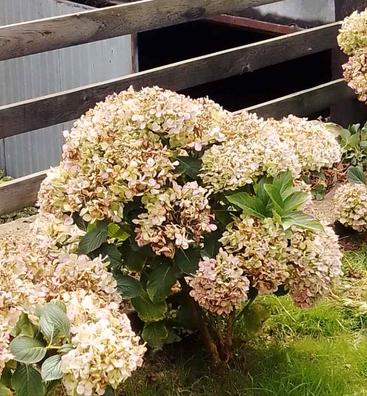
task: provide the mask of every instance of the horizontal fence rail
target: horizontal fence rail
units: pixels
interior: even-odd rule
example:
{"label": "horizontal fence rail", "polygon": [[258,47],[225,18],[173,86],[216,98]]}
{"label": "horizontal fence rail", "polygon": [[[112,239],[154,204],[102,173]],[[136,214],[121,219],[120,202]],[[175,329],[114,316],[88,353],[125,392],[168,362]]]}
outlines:
{"label": "horizontal fence rail", "polygon": [[[276,99],[271,101],[247,108],[247,111],[255,112],[262,116],[278,118],[287,115],[291,113],[297,115],[302,116],[324,110],[328,107],[340,101],[354,97],[354,93],[346,84],[343,80],[336,80],[325,84]],[[47,171],[43,171],[20,178],[0,186],[0,214],[8,213],[33,205],[36,201],[37,194],[42,181],[46,176]]]}
{"label": "horizontal fence rail", "polygon": [[0,138],[10,137],[18,134],[75,119],[108,95],[125,89],[132,85],[137,89],[146,86],[156,85],[177,91],[183,89],[253,71],[269,66],[337,47],[336,36],[341,23],[333,23],[327,25],[298,32],[194,58],[103,82],[58,93],[3,106],[0,106]]}
{"label": "horizontal fence rail", "polygon": [[242,11],[247,8],[278,2],[279,0],[152,0],[143,0],[132,3],[67,15],[26,22],[0,27],[0,60],[4,60],[47,51],[91,42],[172,25],[220,14]]}

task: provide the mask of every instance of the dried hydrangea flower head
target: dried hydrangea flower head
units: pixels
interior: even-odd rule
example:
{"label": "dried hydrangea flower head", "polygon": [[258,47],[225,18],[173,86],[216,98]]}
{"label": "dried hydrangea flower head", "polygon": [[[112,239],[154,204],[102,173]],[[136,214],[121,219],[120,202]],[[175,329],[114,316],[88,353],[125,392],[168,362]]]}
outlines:
{"label": "dried hydrangea flower head", "polygon": [[173,92],[154,87],[136,92],[132,89],[107,97],[105,101],[98,104],[78,120],[71,132],[65,132],[65,144],[63,148],[63,160],[58,168],[51,170],[41,187],[39,199],[41,213],[51,213],[61,217],[65,213],[79,212],[86,221],[91,222],[108,218],[117,221],[122,220],[124,203],[147,193],[157,194],[163,186],[171,184],[177,177],[174,171],[178,164],[174,159],[178,150],[192,149],[199,150],[204,146],[224,139],[225,135],[220,128],[226,126],[227,113],[218,105],[207,99],[194,100]]}
{"label": "dried hydrangea flower head", "polygon": [[233,137],[221,144],[216,144],[206,150],[202,158],[202,166],[200,175],[205,185],[211,188],[215,191],[230,190],[234,190],[247,184],[251,184],[255,181],[257,177],[264,175],[275,176],[285,171],[290,170],[294,177],[299,177],[301,170],[301,166],[292,148],[286,141],[282,141],[278,136],[276,130],[271,126],[260,120],[255,116],[250,116],[248,113],[244,112],[232,118],[233,124],[231,127]]}
{"label": "dried hydrangea flower head", "polygon": [[327,124],[317,120],[310,121],[305,118],[301,118],[291,115],[279,121],[271,120],[267,121],[273,124],[281,140],[291,145],[302,167],[302,171],[319,171],[324,167],[331,167],[336,163],[341,161],[342,151],[334,133],[328,129]]}
{"label": "dried hydrangea flower head", "polygon": [[355,55],[351,56],[346,64],[343,65],[344,73],[344,77],[350,87],[355,91],[357,95],[359,100],[363,102],[367,102],[367,45],[366,48],[355,53]]}
{"label": "dried hydrangea flower head", "polygon": [[250,283],[245,275],[241,263],[241,258],[228,253],[221,249],[215,259],[205,258],[199,262],[199,268],[193,277],[187,278],[188,282],[191,287],[190,295],[195,299],[202,308],[212,313],[220,315],[228,315],[234,310],[239,309],[244,302],[248,299],[247,295]]}
{"label": "dried hydrangea flower head", "polygon": [[115,389],[130,376],[132,372],[143,364],[143,356],[146,350],[145,346],[140,344],[140,338],[135,335],[131,328],[129,320],[126,315],[120,312],[117,304],[112,303],[108,304],[93,292],[84,290],[77,290],[69,293],[64,293],[62,298],[66,305],[67,314],[71,322],[72,343],[75,348],[61,357],[61,369],[64,374],[62,382],[68,394],[75,396],[103,395],[108,385]]}
{"label": "dried hydrangea flower head", "polygon": [[360,12],[356,11],[352,13],[349,17],[345,18],[342,24],[338,37],[338,43],[343,52],[349,55],[354,55],[356,51],[367,47],[367,10]]}
{"label": "dried hydrangea flower head", "polygon": [[242,267],[250,281],[252,286],[256,288],[260,294],[270,294],[276,292],[279,286],[284,284],[289,275],[287,265],[287,239],[284,232],[281,227],[270,218],[262,220],[244,216],[241,218],[237,218],[233,223],[229,224],[220,241],[227,252],[234,254],[241,258]]}
{"label": "dried hydrangea flower head", "polygon": [[143,246],[149,244],[153,251],[158,255],[163,255],[167,257],[173,258],[177,249],[186,249],[193,244],[200,244],[203,238],[203,234],[216,230],[216,226],[213,221],[215,216],[211,213],[208,199],[209,191],[202,187],[201,188],[196,181],[187,183],[181,186],[174,182],[172,186],[158,195],[145,196],[143,200],[147,212],[141,214],[132,222],[137,225],[135,229],[136,235],[136,240],[139,246]]}
{"label": "dried hydrangea flower head", "polygon": [[68,395],[82,395],[103,394],[107,384],[115,388],[130,375],[132,371],[141,365],[145,347],[140,344],[140,339],[132,331],[127,316],[121,312],[121,297],[116,288],[117,284],[112,274],[108,271],[106,262],[99,257],[92,260],[86,256],[79,256],[55,250],[55,246],[48,247],[38,244],[35,237],[31,234],[29,237],[15,241],[6,238],[0,242],[0,372],[12,357],[9,351],[9,340],[10,334],[17,322],[21,313],[34,315],[36,307],[55,299],[65,302],[72,329],[72,341],[74,349],[62,357],[64,377],[63,379]]}
{"label": "dried hydrangea flower head", "polygon": [[334,202],[337,219],[342,224],[350,227],[360,232],[367,231],[367,186],[363,184],[356,184],[348,183],[339,187],[336,192],[334,198]]}
{"label": "dried hydrangea flower head", "polygon": [[337,279],[342,275],[341,266],[342,255],[338,243],[338,238],[331,227],[324,225],[324,231],[313,231],[295,228],[290,238],[288,253],[289,270],[290,275],[287,281],[286,285],[294,302],[299,306],[305,308],[310,307],[322,297],[329,294],[330,288]]}

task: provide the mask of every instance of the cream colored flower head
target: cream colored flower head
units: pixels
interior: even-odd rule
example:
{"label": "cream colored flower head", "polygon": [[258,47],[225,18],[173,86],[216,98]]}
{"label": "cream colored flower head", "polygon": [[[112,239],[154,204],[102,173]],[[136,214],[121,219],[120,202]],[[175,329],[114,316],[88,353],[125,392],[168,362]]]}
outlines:
{"label": "cream colored flower head", "polygon": [[338,43],[342,50],[348,55],[353,55],[359,50],[367,47],[367,10],[361,12],[355,11],[348,17],[343,21],[338,37]]}
{"label": "cream colored flower head", "polygon": [[337,219],[342,224],[350,227],[360,232],[367,231],[367,186],[363,184],[356,184],[348,183],[339,187],[334,197],[334,202]]}

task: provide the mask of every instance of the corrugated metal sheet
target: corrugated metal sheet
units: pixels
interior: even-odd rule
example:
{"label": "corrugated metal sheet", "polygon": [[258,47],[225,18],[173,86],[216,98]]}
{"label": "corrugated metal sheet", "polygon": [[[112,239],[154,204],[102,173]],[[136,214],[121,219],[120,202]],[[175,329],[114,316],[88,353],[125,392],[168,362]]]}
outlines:
{"label": "corrugated metal sheet", "polygon": [[284,0],[280,2],[255,8],[262,14],[265,15],[269,14],[281,17],[285,17],[306,22],[318,22],[329,23],[335,21],[335,0]]}
{"label": "corrugated metal sheet", "polygon": [[[25,57],[0,62],[0,105],[57,92],[131,73],[132,69],[131,56],[131,36],[125,36],[102,41]],[[18,177],[47,168],[59,162],[62,142],[62,130],[70,128],[71,123],[65,123],[59,125],[30,132],[0,141],[0,167],[4,168],[8,174],[14,177]],[[0,25],[3,25],[75,12],[83,8],[72,3],[53,0],[0,0]]]}

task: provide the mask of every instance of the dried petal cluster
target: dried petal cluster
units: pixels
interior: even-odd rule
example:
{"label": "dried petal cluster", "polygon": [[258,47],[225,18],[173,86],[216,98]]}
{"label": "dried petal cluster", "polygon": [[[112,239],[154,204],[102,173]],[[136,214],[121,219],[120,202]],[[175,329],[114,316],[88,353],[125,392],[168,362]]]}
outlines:
{"label": "dried petal cluster", "polygon": [[192,289],[190,295],[198,302],[200,306],[212,313],[220,315],[226,315],[239,308],[248,298],[247,294],[249,289],[250,282],[244,273],[243,265],[240,258],[228,253],[221,249],[216,258],[205,258],[199,262],[199,268],[194,277],[188,278],[188,282]]}
{"label": "dried petal cluster", "polygon": [[327,124],[317,120],[309,120],[291,115],[276,122],[276,129],[281,140],[288,143],[293,149],[302,167],[302,171],[319,171],[325,167],[331,167],[336,163],[341,161],[342,154],[340,146],[334,133],[328,128]]}
{"label": "dried petal cluster", "polygon": [[211,188],[215,191],[230,190],[234,190],[247,184],[251,184],[255,181],[257,177],[264,175],[275,176],[283,172],[290,170],[295,177],[299,176],[301,172],[301,167],[297,157],[292,149],[286,142],[282,142],[274,129],[267,126],[261,129],[259,128],[251,131],[247,136],[239,133],[233,138],[220,145],[214,145],[205,152],[202,158],[201,176],[203,183]]}
{"label": "dried petal cluster", "polygon": [[145,346],[140,344],[140,338],[135,335],[131,328],[129,320],[126,315],[120,312],[118,304],[114,303],[108,304],[93,292],[84,290],[76,290],[76,291],[63,294],[62,298],[67,307],[67,314],[71,321],[72,342],[74,349],[63,356],[61,360],[61,369],[64,375],[62,381],[69,395],[103,395],[108,384],[115,389],[130,376],[132,372],[143,364],[142,358],[146,350]]}
{"label": "dried petal cluster", "polygon": [[343,65],[344,77],[350,87],[355,91],[357,95],[359,100],[363,102],[367,102],[367,46],[365,49],[361,50],[354,55],[350,57],[348,62]]}
{"label": "dried petal cluster", "polygon": [[338,43],[342,50],[348,55],[353,55],[359,50],[367,47],[367,10],[362,12],[354,11],[349,17],[345,18],[342,24],[338,37]]}
{"label": "dried petal cluster", "polygon": [[335,211],[338,221],[344,225],[349,226],[357,231],[367,231],[367,186],[363,184],[356,184],[348,183],[339,187],[336,192],[334,198]]}
{"label": "dried petal cluster", "polygon": [[238,258],[242,269],[250,281],[251,285],[257,289],[260,294],[268,294],[276,292],[282,286],[290,291],[292,297],[296,304],[303,307],[310,306],[322,296],[327,294],[334,280],[341,275],[341,256],[336,235],[330,227],[324,226],[324,231],[310,231],[293,227],[292,232],[286,232],[270,218],[262,220],[244,216],[230,224],[220,241],[226,251]]}
{"label": "dried petal cluster", "polygon": [[[11,332],[18,320],[21,313],[34,314],[35,307],[55,299],[61,300],[66,304],[68,316],[71,322],[74,349],[63,356],[63,370],[65,374],[63,381],[69,396],[82,395],[103,394],[107,384],[115,387],[129,376],[142,362],[145,347],[139,344],[139,338],[132,332],[128,318],[120,311],[121,297],[116,288],[116,281],[113,276],[107,269],[107,263],[99,257],[92,260],[87,257],[55,250],[54,246],[49,247],[38,244],[35,236],[15,242],[10,239],[1,240],[0,249],[0,374],[6,362],[12,359],[8,346]],[[90,331],[90,345],[83,344]],[[82,374],[77,368],[77,364],[81,365]]]}
{"label": "dried petal cluster", "polygon": [[143,201],[147,211],[139,215],[137,219],[133,220],[136,225],[136,240],[139,246],[143,246],[149,244],[154,252],[158,255],[163,255],[167,257],[173,258],[177,248],[187,249],[193,243],[199,244],[204,233],[216,230],[216,226],[213,221],[215,216],[211,213],[208,199],[209,191],[204,188],[199,186],[197,182],[190,182],[181,186],[173,181],[172,187],[157,195],[146,196]]}
{"label": "dried petal cluster", "polygon": [[65,131],[66,142],[63,148],[63,160],[58,168],[52,170],[42,185],[39,196],[41,213],[51,213],[61,217],[65,213],[78,212],[88,222],[108,218],[118,222],[123,216],[124,204],[147,193],[157,195],[162,187],[171,184],[177,177],[174,171],[179,162],[174,160],[178,153],[186,153],[185,149],[201,150],[207,144],[225,139],[223,131],[227,113],[218,105],[207,99],[194,100],[173,92],[154,87],[135,92],[132,88],[109,97],[79,119],[70,133]]}
{"label": "dried petal cluster", "polygon": [[226,132],[228,139],[221,144],[216,144],[206,150],[202,158],[201,177],[204,183],[215,191],[234,190],[247,184],[251,184],[261,175],[276,176],[283,172],[290,171],[296,179],[303,172],[319,170],[324,167],[330,167],[341,160],[341,149],[333,133],[328,129],[327,125],[319,121],[310,121],[304,118],[290,116],[279,121],[273,119],[265,120],[247,112],[242,112],[229,118],[230,126]]}
{"label": "dried petal cluster", "polygon": [[367,102],[367,21],[367,10],[360,12],[356,11],[344,20],[338,37],[338,42],[340,47],[349,57],[349,61],[343,66],[344,72],[344,77],[350,87],[355,90],[359,100],[363,102]]}

